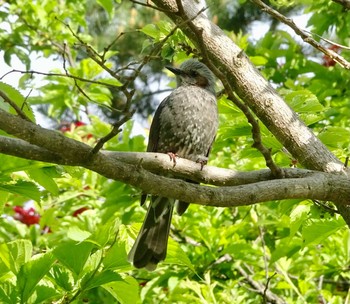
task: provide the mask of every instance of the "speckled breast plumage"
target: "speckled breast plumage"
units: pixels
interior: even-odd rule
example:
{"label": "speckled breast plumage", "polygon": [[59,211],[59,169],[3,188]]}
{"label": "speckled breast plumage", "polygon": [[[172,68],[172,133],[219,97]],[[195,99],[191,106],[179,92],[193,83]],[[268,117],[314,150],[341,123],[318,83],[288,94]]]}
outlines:
{"label": "speckled breast plumage", "polygon": [[157,152],[161,152],[166,153],[170,152],[175,153],[180,157],[196,161],[200,158],[207,156],[216,134],[218,123],[218,119],[217,104],[215,96],[207,90],[197,86],[180,86],[171,93],[162,103],[159,108],[161,113],[156,113],[159,125],[159,130],[157,142]]}

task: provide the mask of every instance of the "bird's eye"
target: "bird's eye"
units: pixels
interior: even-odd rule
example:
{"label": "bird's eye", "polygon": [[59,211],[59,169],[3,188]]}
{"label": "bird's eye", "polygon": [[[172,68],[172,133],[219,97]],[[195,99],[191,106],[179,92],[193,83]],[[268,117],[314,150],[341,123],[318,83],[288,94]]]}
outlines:
{"label": "bird's eye", "polygon": [[199,75],[197,71],[191,70],[190,69],[189,74],[191,77],[197,77]]}

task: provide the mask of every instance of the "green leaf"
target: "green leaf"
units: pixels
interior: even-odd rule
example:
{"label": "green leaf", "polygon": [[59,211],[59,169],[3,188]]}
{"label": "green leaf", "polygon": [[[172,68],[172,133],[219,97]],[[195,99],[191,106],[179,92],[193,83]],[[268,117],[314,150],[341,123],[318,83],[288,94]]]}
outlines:
{"label": "green leaf", "polygon": [[114,14],[114,5],[113,0],[97,0],[97,3],[101,5],[104,8],[110,19],[112,19]]}
{"label": "green leaf", "polygon": [[5,281],[5,280],[1,282],[0,287],[0,303],[18,303],[18,298],[17,296],[18,294],[16,286],[11,282],[9,280]]}
{"label": "green leaf", "polygon": [[52,168],[39,168],[41,169],[36,169],[28,170],[28,173],[32,179],[33,179],[39,184],[54,195],[58,195],[59,191],[59,189],[56,183],[49,173],[51,169]]}
{"label": "green leaf", "polygon": [[0,258],[2,263],[10,270],[15,274],[17,274],[23,264],[30,260],[32,253],[32,243],[28,240],[20,239],[4,244],[0,244]]}
{"label": "green leaf", "polygon": [[317,112],[324,111],[324,107],[320,103],[315,95],[308,90],[302,90],[293,91],[285,90],[281,90],[281,93],[284,97],[287,102],[291,107],[294,111],[301,113],[306,112]]}
{"label": "green leaf", "polygon": [[328,221],[326,220],[310,220],[307,225],[304,226],[302,230],[302,234],[304,241],[303,245],[306,246],[312,244],[318,243],[322,243],[322,241],[330,236],[340,229],[344,228],[346,226],[344,220],[340,217],[336,220],[333,219]]}
{"label": "green leaf", "polygon": [[159,38],[160,34],[160,32],[157,26],[153,24],[148,24],[142,28],[141,31],[142,32],[147,35],[155,39]]}
{"label": "green leaf", "polygon": [[119,87],[123,85],[118,79],[114,78],[103,78],[99,79],[99,81],[107,84],[110,85],[117,87]]}
{"label": "green leaf", "polygon": [[167,256],[165,260],[165,263],[181,265],[185,265],[186,266],[194,272],[195,272],[194,266],[193,265],[190,260],[186,254],[181,248],[178,243],[174,241],[171,239],[169,239],[168,244]]}
{"label": "green leaf", "polygon": [[262,66],[266,65],[267,61],[268,62],[267,58],[266,58],[262,56],[252,56],[248,58],[252,61],[253,64],[258,66]]}
{"label": "green leaf", "polygon": [[299,230],[300,226],[304,223],[308,216],[308,214],[310,211],[310,205],[308,204],[298,204],[293,210],[290,215],[290,236],[294,236],[297,231]]}
{"label": "green leaf", "polygon": [[54,279],[55,283],[66,291],[71,291],[73,288],[73,280],[74,282],[72,275],[67,268],[66,268],[60,264],[54,264],[51,269],[50,274],[50,276]]}
{"label": "green leaf", "polygon": [[34,183],[25,181],[18,181],[14,184],[0,184],[0,190],[5,191],[12,192],[10,193],[22,195],[38,202],[40,202],[41,193],[40,192],[38,188]]}
{"label": "green leaf", "polygon": [[87,283],[83,281],[81,284],[84,289],[89,289],[101,286],[102,285],[112,282],[120,281],[124,282],[121,276],[117,273],[111,270],[105,270],[101,272],[94,275],[92,279],[88,279]]}
{"label": "green leaf", "polygon": [[28,299],[34,291],[37,286],[39,282],[43,277],[49,270],[55,259],[51,252],[48,252],[44,254],[39,254],[32,257],[31,261],[28,262],[22,266],[17,276],[17,281],[18,289],[20,294],[21,302],[26,303]]}
{"label": "green leaf", "polygon": [[73,241],[69,241],[59,245],[53,251],[53,253],[58,260],[69,269],[76,275],[79,276],[94,246],[93,244],[87,242],[79,243]]}
{"label": "green leaf", "polygon": [[344,128],[340,127],[326,127],[318,136],[318,137],[325,145],[333,147],[341,147],[344,145],[348,145],[350,137],[350,131]]}
{"label": "green leaf", "polygon": [[59,294],[59,293],[57,289],[58,288],[52,287],[52,283],[47,281],[43,282],[43,279],[35,288],[33,293],[31,297],[29,299],[28,303],[55,303],[55,301],[50,301],[50,299],[54,300]]}
{"label": "green leaf", "polygon": [[116,299],[121,303],[124,304],[135,303],[140,303],[141,301],[139,295],[139,283],[132,277],[125,277],[124,280],[108,283],[102,286],[105,289]]}
{"label": "green leaf", "polygon": [[106,269],[128,270],[132,268],[127,258],[127,254],[125,246],[125,242],[117,241],[107,252],[105,257],[103,260],[103,264]]}
{"label": "green leaf", "polygon": [[82,230],[78,227],[77,226],[73,226],[69,228],[67,232],[67,237],[75,241],[81,242],[85,240],[91,236],[91,233],[87,231]]}

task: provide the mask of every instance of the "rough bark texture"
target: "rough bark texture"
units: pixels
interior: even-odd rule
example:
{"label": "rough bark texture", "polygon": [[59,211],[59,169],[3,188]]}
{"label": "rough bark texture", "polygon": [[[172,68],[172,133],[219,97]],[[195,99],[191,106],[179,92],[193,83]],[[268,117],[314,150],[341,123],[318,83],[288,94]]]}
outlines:
{"label": "rough bark texture", "polygon": [[[247,205],[273,200],[277,200],[293,198],[327,200],[333,201],[337,199],[342,200],[349,199],[350,195],[349,181],[346,176],[335,173],[326,173],[296,169],[285,169],[285,179],[273,179],[267,170],[239,173],[230,170],[211,167],[204,167],[203,172],[198,169],[199,164],[183,159],[179,159],[175,168],[167,155],[155,154],[150,155],[151,160],[146,160],[143,165],[143,155],[128,155],[124,153],[105,153],[99,152],[93,157],[90,153],[92,148],[87,145],[64,136],[56,131],[48,130],[16,116],[10,114],[0,109],[0,128],[9,134],[14,135],[20,139],[11,138],[0,136],[0,153],[36,160],[74,166],[81,166],[96,172],[108,178],[114,179],[132,185],[141,189],[146,193],[176,198],[191,203],[222,207],[229,207]],[[211,182],[218,185],[234,185],[224,187],[200,186],[177,179],[162,177],[153,173],[171,171],[172,175],[188,177],[195,176],[199,182]],[[159,163],[158,159],[164,160]]]}
{"label": "rough bark texture", "polygon": [[[199,49],[209,67],[213,67],[213,72],[220,78],[225,78],[238,95],[284,146],[305,168],[327,172],[340,172],[348,176],[348,170],[345,170],[343,164],[331,153],[299,118],[297,114],[291,109],[253,65],[243,51],[228,38],[221,29],[211,22],[204,14],[199,12],[202,8],[195,5],[189,0],[183,6],[180,0],[154,0],[153,2],[165,12],[186,34]],[[337,200],[335,203],[348,225],[350,224],[350,210],[349,201]]]}
{"label": "rough bark texture", "polygon": [[[221,168],[223,174],[218,173],[214,167],[203,168],[204,173],[200,171],[199,164],[183,159],[179,159],[175,168],[167,155],[157,154],[152,154],[150,158],[158,158],[154,163],[143,166],[142,155],[131,157],[122,152],[118,158],[118,154],[98,152],[95,156],[90,156],[92,148],[85,144],[66,137],[58,132],[45,129],[21,118],[10,114],[0,109],[0,128],[10,134],[15,135],[22,140],[0,136],[0,152],[6,154],[42,161],[74,166],[80,166],[98,173],[108,178],[115,179],[139,188],[147,193],[175,198],[191,203],[211,206],[226,207],[249,205],[267,201],[295,198],[304,199],[313,199],[335,201],[346,201],[350,200],[349,180],[346,176],[335,173],[331,173],[294,169],[284,170],[287,178],[269,180],[270,176],[266,169],[262,171],[239,173],[237,178],[237,172]],[[218,187],[196,185],[177,179],[163,177],[152,173],[150,171],[159,172],[159,170],[170,171],[175,177],[183,169],[182,175],[191,174],[195,172],[199,182],[221,179],[221,184],[231,184],[236,186]],[[164,163],[168,157],[168,163],[161,169],[162,162],[157,161],[163,158]],[[220,180],[212,183],[220,185]],[[145,168],[155,167],[149,171]]]}

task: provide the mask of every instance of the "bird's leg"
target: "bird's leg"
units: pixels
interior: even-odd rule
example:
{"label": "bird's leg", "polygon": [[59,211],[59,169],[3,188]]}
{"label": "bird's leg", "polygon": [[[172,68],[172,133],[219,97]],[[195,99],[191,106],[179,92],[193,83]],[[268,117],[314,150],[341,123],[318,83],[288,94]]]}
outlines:
{"label": "bird's leg", "polygon": [[177,154],[172,152],[168,152],[167,154],[169,155],[171,161],[173,161],[173,167],[177,166],[176,165],[176,159],[178,156]]}
{"label": "bird's leg", "polygon": [[197,161],[196,159],[196,163],[200,163],[201,167],[201,171],[202,171],[204,166],[206,165],[208,161],[208,157],[202,156],[198,156]]}

